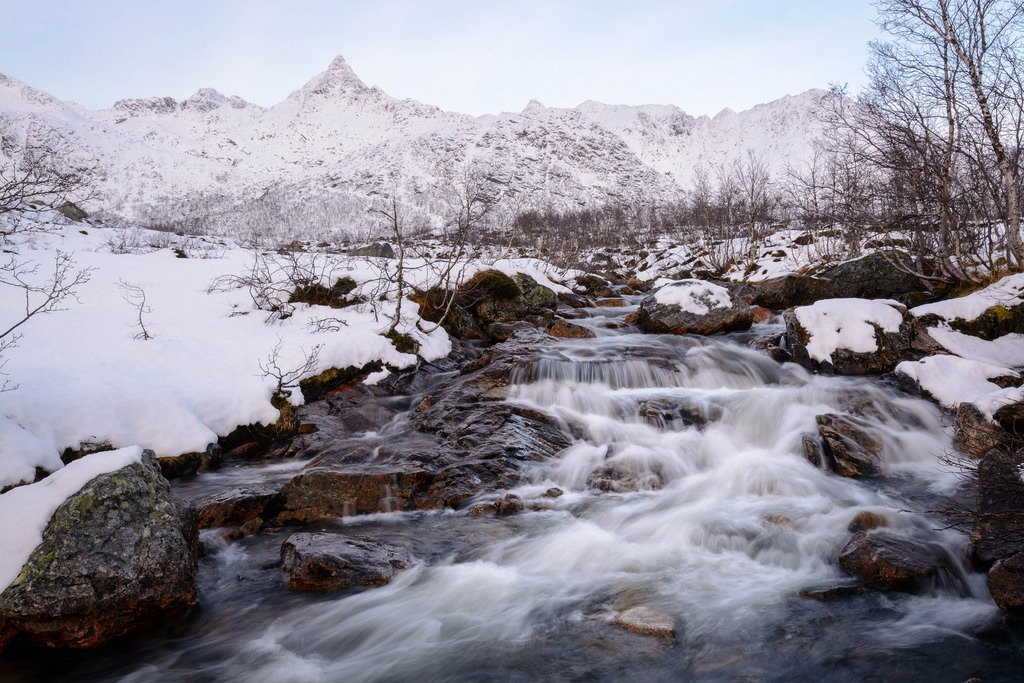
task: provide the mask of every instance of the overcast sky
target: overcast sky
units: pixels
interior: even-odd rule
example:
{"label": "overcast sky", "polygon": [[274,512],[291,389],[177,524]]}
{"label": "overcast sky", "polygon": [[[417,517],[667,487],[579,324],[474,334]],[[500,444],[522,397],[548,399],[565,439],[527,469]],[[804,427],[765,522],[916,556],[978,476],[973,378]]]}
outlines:
{"label": "overcast sky", "polygon": [[258,0],[0,0],[0,70],[54,95],[93,108],[103,108],[124,97],[169,95],[182,100],[200,87],[210,87],[269,107],[324,69],[340,53],[364,81],[398,97],[409,97],[451,110],[474,114],[521,110],[531,98],[552,106],[573,106],[587,99],[626,104],[673,103],[694,114],[712,114],[728,106],[737,110],[833,82],[861,85],[866,42],[877,35],[870,0],[569,0],[546,2],[531,0],[428,1]]}

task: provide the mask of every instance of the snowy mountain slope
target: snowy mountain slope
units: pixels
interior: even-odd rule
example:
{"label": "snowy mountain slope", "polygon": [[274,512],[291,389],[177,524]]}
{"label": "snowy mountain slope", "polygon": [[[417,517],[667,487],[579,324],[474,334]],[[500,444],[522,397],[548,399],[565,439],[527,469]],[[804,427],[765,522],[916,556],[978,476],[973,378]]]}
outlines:
{"label": "snowy mountain slope", "polygon": [[363,197],[399,184],[426,189],[438,183],[444,169],[470,160],[521,193],[527,204],[571,208],[602,201],[674,196],[690,183],[697,165],[713,168],[743,158],[749,149],[763,155],[775,171],[809,155],[820,91],[810,91],[737,113],[726,110],[713,118],[694,118],[673,105],[624,106],[588,101],[572,109],[548,108],[534,101],[521,112],[475,117],[447,111],[409,99],[398,99],[363,83],[341,57],[277,105],[266,108],[204,88],[182,102],[165,97],[120,100],[107,110],[92,111],[61,100],[0,74],[0,133],[9,141],[50,141],[75,158],[96,158],[105,174],[100,209],[127,219],[150,217],[178,200],[202,193],[242,201],[263,195],[268,188],[288,188],[278,196],[296,196],[296,201],[335,196]]}

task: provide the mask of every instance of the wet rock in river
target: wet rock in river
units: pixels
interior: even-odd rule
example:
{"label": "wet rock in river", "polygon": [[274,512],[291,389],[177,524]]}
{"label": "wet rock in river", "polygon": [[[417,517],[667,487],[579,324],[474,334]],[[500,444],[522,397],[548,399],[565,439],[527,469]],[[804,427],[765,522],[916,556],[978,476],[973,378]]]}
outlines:
{"label": "wet rock in river", "polygon": [[432,473],[426,469],[373,467],[354,464],[325,462],[309,468],[286,483],[281,489],[279,510],[275,519],[277,523],[325,520],[347,515],[434,508],[439,505],[425,494],[433,481]]}
{"label": "wet rock in river", "polygon": [[837,585],[806,589],[800,592],[801,597],[822,602],[829,602],[841,600],[865,594],[864,587],[857,585]]}
{"label": "wet rock in river", "polygon": [[846,571],[874,588],[907,592],[919,592],[928,588],[945,564],[944,552],[936,546],[888,531],[863,531],[855,534],[839,553],[839,564]]}
{"label": "wet rock in river", "polygon": [[380,586],[389,583],[397,572],[412,565],[410,555],[404,548],[372,539],[327,533],[298,533],[290,536],[283,544],[281,553],[283,570],[287,576],[288,587],[294,590],[311,591],[327,591],[359,586]]}
{"label": "wet rock in river", "polygon": [[547,333],[555,337],[564,338],[573,338],[578,339],[593,338],[596,336],[593,331],[583,326],[563,320],[557,320],[547,328]]}
{"label": "wet rock in river", "polygon": [[845,477],[860,477],[869,476],[878,472],[883,444],[878,438],[866,431],[860,421],[853,418],[848,418],[833,414],[816,416],[821,441],[824,464],[835,473]]}
{"label": "wet rock in river", "polygon": [[98,646],[113,639],[167,622],[198,602],[196,582],[197,532],[192,510],[176,501],[152,451],[145,451],[142,461],[92,479],[58,508],[46,526],[41,544],[35,549],[18,577],[0,596],[0,648],[16,637],[40,647],[81,649]]}
{"label": "wet rock in river", "polygon": [[647,606],[637,606],[618,613],[611,622],[615,626],[639,635],[649,636],[667,639],[673,639],[676,635],[676,623],[674,617],[666,613]]}
{"label": "wet rock in river", "polygon": [[201,528],[236,526],[268,521],[274,517],[281,502],[281,483],[268,482],[251,484],[213,493],[207,497],[192,500],[197,512],[197,525]]}
{"label": "wet rock in river", "polygon": [[846,529],[853,533],[864,531],[869,531],[878,528],[888,526],[888,519],[882,514],[869,511],[860,511],[851,521]]}

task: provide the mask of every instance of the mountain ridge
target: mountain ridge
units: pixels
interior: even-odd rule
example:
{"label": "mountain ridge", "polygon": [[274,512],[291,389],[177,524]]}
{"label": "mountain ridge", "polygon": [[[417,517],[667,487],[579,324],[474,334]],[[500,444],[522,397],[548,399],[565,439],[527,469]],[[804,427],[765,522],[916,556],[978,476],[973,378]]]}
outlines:
{"label": "mountain ridge", "polygon": [[95,158],[104,175],[102,211],[131,221],[158,214],[162,203],[211,193],[240,203],[278,187],[293,188],[297,202],[342,197],[353,204],[398,185],[425,189],[444,182],[445,170],[471,163],[498,172],[526,205],[568,208],[647,197],[658,200],[680,195],[701,165],[711,168],[741,160],[749,149],[764,157],[776,173],[808,156],[817,130],[816,115],[822,91],[810,90],[737,112],[725,109],[714,117],[694,117],[673,104],[617,105],[588,100],[572,108],[547,107],[532,99],[522,111],[476,116],[449,111],[411,99],[400,99],[362,81],[340,54],[331,64],[277,104],[265,108],[243,99],[203,87],[181,102],[169,97],[125,98],[106,109],[91,110],[58,98],[0,73],[0,134],[10,141],[58,142],[71,157]]}

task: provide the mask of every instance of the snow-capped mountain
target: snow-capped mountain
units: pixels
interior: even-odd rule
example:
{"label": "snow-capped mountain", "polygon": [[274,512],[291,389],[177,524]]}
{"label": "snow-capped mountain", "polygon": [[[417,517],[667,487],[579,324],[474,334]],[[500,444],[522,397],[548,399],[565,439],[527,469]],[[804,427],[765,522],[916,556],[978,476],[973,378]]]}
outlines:
{"label": "snow-capped mountain", "polygon": [[269,109],[204,87],[182,102],[166,97],[120,100],[108,109],[94,111],[60,100],[0,73],[0,132],[9,143],[29,140],[57,142],[66,157],[97,160],[105,175],[100,210],[129,219],[149,219],[195,195],[214,196],[239,203],[272,192],[283,201],[306,202],[334,197],[358,200],[393,187],[428,189],[449,169],[468,162],[506,183],[529,205],[569,208],[608,201],[672,197],[688,186],[698,165],[713,168],[743,158],[749,149],[763,156],[776,171],[809,155],[821,91],[809,91],[737,113],[727,110],[713,117],[692,117],[673,105],[625,106],[588,101],[574,108],[549,108],[533,100],[522,112],[476,117],[447,111],[409,99],[398,99],[363,83],[340,55],[330,67]]}

